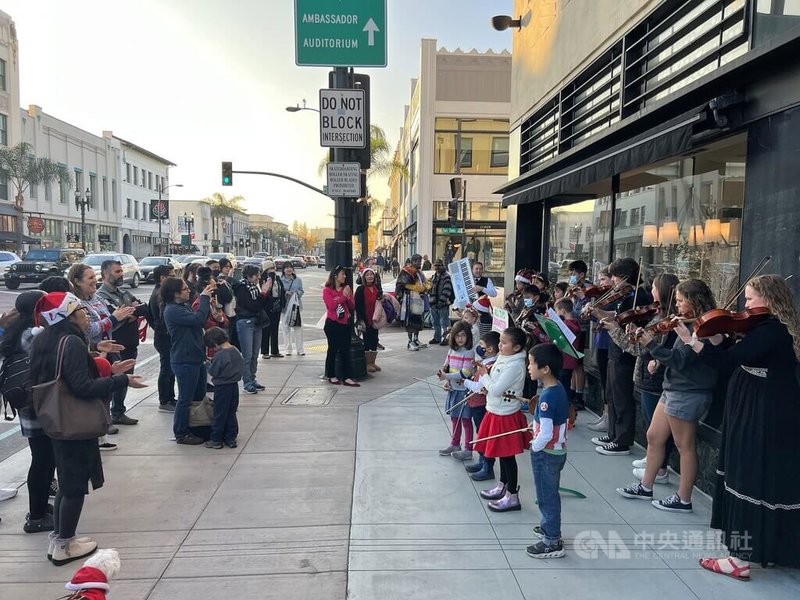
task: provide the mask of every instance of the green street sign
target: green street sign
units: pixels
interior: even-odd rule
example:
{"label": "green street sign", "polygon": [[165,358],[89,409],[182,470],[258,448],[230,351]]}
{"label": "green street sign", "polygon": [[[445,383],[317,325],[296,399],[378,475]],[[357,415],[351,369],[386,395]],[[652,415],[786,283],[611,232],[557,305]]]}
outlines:
{"label": "green street sign", "polygon": [[295,0],[295,26],[296,64],[300,66],[345,67],[387,67],[386,0]]}
{"label": "green street sign", "polygon": [[457,234],[462,233],[462,228],[458,227],[444,227],[446,228],[442,228],[442,232],[446,234]]}

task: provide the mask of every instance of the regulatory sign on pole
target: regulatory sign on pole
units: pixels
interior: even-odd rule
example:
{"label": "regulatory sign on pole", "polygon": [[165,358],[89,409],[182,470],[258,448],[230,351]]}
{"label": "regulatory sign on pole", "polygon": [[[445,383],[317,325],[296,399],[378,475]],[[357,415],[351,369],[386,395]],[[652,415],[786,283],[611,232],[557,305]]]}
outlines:
{"label": "regulatory sign on pole", "polygon": [[295,26],[296,62],[297,66],[354,67],[383,67],[387,66],[386,0],[295,0]]}
{"label": "regulatory sign on pole", "polygon": [[320,145],[324,147],[345,148],[364,148],[368,142],[368,132],[365,125],[365,92],[362,88],[357,90],[347,89],[321,89],[319,95],[320,117]]}
{"label": "regulatory sign on pole", "polygon": [[355,198],[361,197],[361,169],[359,163],[332,163],[327,163],[327,193],[332,197]]}

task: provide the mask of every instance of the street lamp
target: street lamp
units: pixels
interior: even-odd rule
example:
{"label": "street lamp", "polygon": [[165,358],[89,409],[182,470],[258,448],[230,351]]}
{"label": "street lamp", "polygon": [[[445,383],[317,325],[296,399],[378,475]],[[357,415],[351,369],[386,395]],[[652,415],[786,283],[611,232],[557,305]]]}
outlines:
{"label": "street lamp", "polygon": [[75,194],[75,202],[76,210],[80,210],[81,214],[81,242],[83,251],[86,252],[86,232],[85,215],[87,207],[91,209],[91,203],[92,195],[90,189],[88,188],[82,193],[76,189]]}
{"label": "street lamp", "polygon": [[194,223],[194,217],[193,212],[191,215],[187,215],[185,211],[182,217],[184,226],[187,231],[187,235],[190,243],[186,245],[191,247],[192,243],[192,234]]}
{"label": "street lamp", "polygon": [[319,113],[320,112],[318,109],[306,106],[306,101],[304,98],[302,101],[302,108],[298,103],[294,106],[288,106],[284,109],[289,112],[298,112],[303,110],[307,110],[312,111]]}
{"label": "street lamp", "polygon": [[174,184],[163,186],[163,180],[158,188],[158,202],[152,215],[158,219],[158,226],[159,253],[163,254],[162,226],[162,222],[165,215],[168,217],[168,209],[162,202],[162,194],[171,187],[183,187],[183,184]]}

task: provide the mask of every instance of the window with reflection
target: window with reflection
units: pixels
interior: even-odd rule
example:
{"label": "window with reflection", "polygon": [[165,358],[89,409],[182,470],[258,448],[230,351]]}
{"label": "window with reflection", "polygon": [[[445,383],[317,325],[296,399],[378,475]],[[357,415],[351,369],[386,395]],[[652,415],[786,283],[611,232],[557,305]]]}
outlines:
{"label": "window with reflection", "polygon": [[440,117],[435,120],[434,157],[434,172],[438,174],[479,174],[508,175],[508,121],[499,119],[461,119]]}
{"label": "window with reflection", "polygon": [[577,260],[584,260],[589,270],[587,280],[595,281],[600,270],[608,264],[611,234],[611,195],[605,196],[551,209],[550,214],[549,255],[549,280],[554,281],[565,281],[569,278],[568,263]]}
{"label": "window with reflection", "polygon": [[725,303],[738,284],[742,209],[744,198],[746,135],[739,135],[713,144],[695,156],[655,165],[623,174],[620,179],[620,193],[616,200],[614,243],[614,258],[628,256],[641,260],[648,279],[661,272],[673,272],[681,279],[696,278],[704,280],[712,288],[719,303]]}

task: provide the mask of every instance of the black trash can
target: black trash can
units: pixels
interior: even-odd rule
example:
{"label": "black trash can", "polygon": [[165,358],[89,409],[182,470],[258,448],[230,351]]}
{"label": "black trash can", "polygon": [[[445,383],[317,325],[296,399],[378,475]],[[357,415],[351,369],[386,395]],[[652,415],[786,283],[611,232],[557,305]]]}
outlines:
{"label": "black trash can", "polygon": [[[350,353],[349,354],[352,378],[356,379],[363,379],[367,375],[365,354],[363,342],[361,339],[354,335],[351,339]],[[336,366],[336,372],[341,374],[341,367],[339,355],[337,353]]]}

